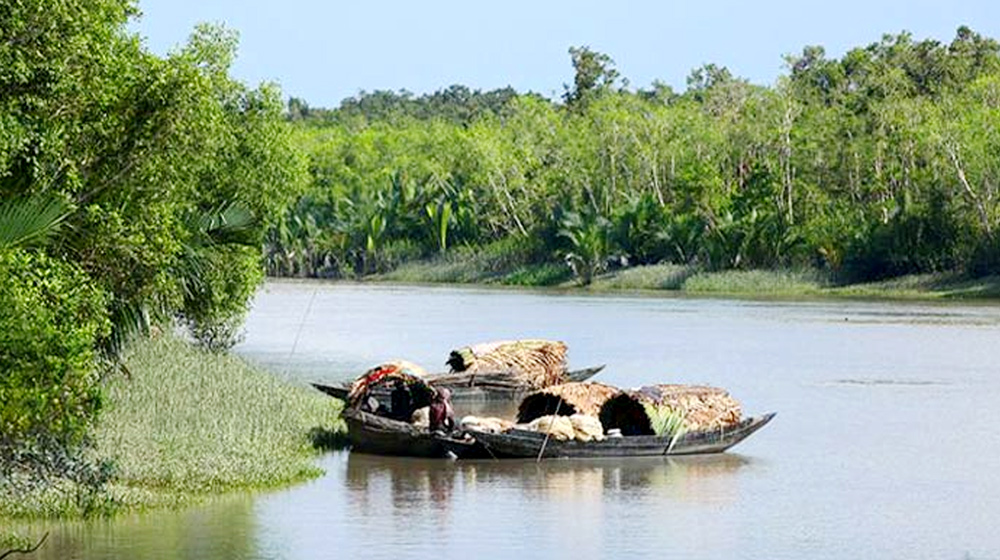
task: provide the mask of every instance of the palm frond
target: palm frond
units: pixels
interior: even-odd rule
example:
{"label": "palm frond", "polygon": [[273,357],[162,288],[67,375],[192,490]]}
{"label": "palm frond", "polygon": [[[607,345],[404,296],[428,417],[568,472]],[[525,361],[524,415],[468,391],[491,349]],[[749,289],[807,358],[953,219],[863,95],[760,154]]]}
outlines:
{"label": "palm frond", "polygon": [[25,198],[6,201],[0,204],[0,249],[37,246],[45,244],[55,233],[66,218],[71,214],[72,208],[70,204],[59,198],[48,195],[41,194]]}
{"label": "palm frond", "polygon": [[110,315],[112,326],[110,335],[102,343],[100,349],[104,357],[118,366],[127,373],[122,359],[123,353],[129,341],[139,335],[148,336],[150,332],[150,319],[148,309],[143,305],[137,302],[130,302],[118,301],[111,305]]}

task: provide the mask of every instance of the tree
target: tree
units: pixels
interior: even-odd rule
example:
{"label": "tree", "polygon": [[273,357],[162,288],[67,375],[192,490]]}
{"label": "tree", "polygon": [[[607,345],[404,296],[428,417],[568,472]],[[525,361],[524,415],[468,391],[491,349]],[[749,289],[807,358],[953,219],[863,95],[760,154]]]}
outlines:
{"label": "tree", "polygon": [[15,438],[51,417],[55,435],[66,425],[74,428],[70,440],[79,441],[80,425],[97,414],[99,395],[94,361],[99,354],[113,357],[130,335],[146,326],[149,319],[167,321],[179,318],[193,325],[195,334],[238,323],[261,277],[261,246],[265,229],[298,194],[306,177],[304,163],[292,146],[278,91],[270,85],[251,90],[228,76],[237,45],[236,34],[221,27],[198,26],[185,48],[163,59],[148,52],[126,25],[137,10],[130,0],[24,0],[0,7],[0,212],[0,256],[4,267],[0,296],[15,328],[4,327],[3,369],[29,382],[33,397],[17,400],[22,393],[4,393],[6,423],[2,432]]}
{"label": "tree", "polygon": [[611,89],[620,76],[614,66],[614,62],[609,55],[593,51],[587,46],[570,47],[569,52],[574,70],[574,82],[572,86],[564,85],[565,92],[563,96],[564,101],[569,108],[576,108],[582,106],[601,93]]}

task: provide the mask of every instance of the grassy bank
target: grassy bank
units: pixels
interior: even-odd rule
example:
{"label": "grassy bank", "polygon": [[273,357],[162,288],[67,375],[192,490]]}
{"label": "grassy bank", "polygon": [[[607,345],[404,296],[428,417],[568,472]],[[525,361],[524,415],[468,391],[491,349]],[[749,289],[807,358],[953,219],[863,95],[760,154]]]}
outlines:
{"label": "grassy bank", "polygon": [[315,462],[315,438],[343,432],[337,401],[303,387],[293,386],[251,366],[237,357],[205,353],[171,336],[160,336],[154,340],[139,342],[125,361],[131,376],[116,375],[107,383],[105,407],[93,434],[92,462],[103,462],[111,480],[95,490],[63,479],[51,480],[27,492],[14,493],[12,488],[0,489],[0,519],[62,518],[188,504],[210,495],[233,490],[271,488],[319,475]]}
{"label": "grassy bank", "polygon": [[[710,272],[691,266],[659,264],[619,269],[597,276],[591,285],[580,289],[599,292],[623,290],[662,291],[699,295],[778,298],[831,297],[899,299],[927,299],[1000,298],[1000,276],[971,278],[955,273],[910,275],[872,283],[839,284],[830,275],[814,270],[733,270]],[[504,269],[474,257],[468,258],[442,258],[404,264],[392,272],[371,277],[375,281],[418,283],[464,283],[500,285],[578,287],[567,265],[549,264]]]}

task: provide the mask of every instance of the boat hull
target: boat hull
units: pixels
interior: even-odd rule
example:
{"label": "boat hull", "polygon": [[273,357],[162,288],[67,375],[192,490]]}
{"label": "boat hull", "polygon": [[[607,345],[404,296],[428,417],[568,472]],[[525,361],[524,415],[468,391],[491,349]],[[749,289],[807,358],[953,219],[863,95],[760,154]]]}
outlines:
{"label": "boat hull", "polygon": [[471,439],[465,440],[434,433],[407,423],[386,418],[354,409],[345,409],[342,414],[348,429],[348,435],[352,451],[381,455],[421,457],[426,458],[472,458],[488,456],[483,448]]}
{"label": "boat hull", "polygon": [[774,417],[774,412],[762,416],[748,418],[733,427],[717,430],[690,432],[676,439],[654,436],[636,436],[610,437],[600,441],[583,442],[575,440],[561,441],[554,438],[548,438],[542,433],[516,429],[501,433],[469,432],[490,456],[500,458],[577,458],[680,455],[718,453],[725,451],[745,439],[765,425]]}

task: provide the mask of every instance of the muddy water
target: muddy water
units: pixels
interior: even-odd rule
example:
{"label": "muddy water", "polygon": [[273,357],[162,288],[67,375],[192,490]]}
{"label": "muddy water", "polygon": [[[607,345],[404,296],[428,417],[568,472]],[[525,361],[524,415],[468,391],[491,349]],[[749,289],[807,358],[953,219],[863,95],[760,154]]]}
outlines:
{"label": "muddy water", "polygon": [[1000,310],[997,306],[851,302],[742,302],[714,299],[601,296],[446,288],[380,287],[309,283],[272,283],[258,296],[240,353],[294,382],[347,379],[378,361],[400,356],[439,370],[451,346],[491,339],[537,336],[565,339],[573,367],[607,363],[602,381],[627,386],[661,381],[714,384],[728,388],[751,413],[778,411],[773,423],[726,455],[670,459],[518,462],[447,462],[382,458],[338,452],[322,458],[326,476],[280,492],[225,498],[199,508],[129,517],[115,521],[55,526],[40,558],[402,558],[435,556],[443,558],[664,557],[720,558],[1000,558],[1000,330]]}

